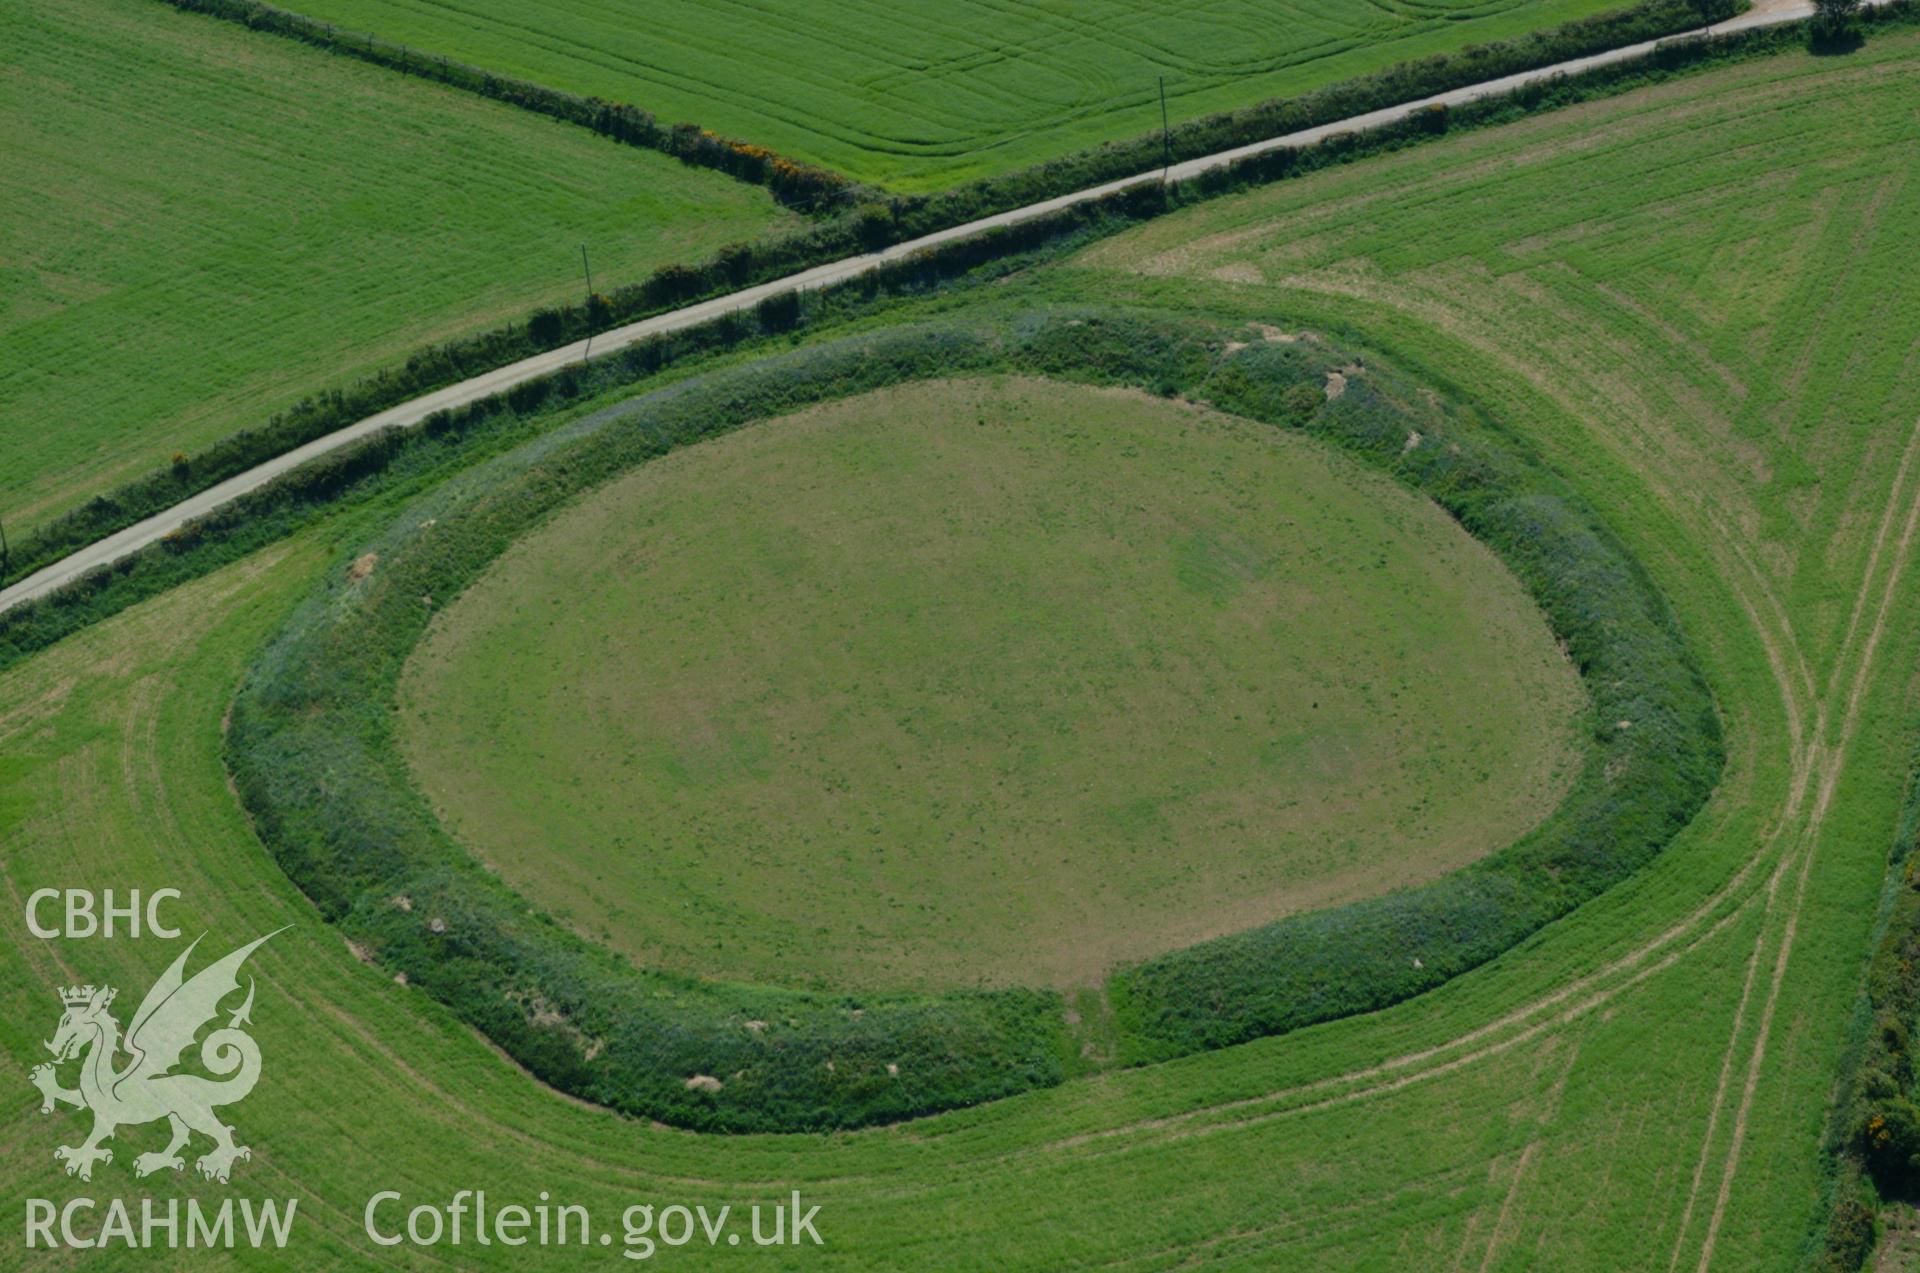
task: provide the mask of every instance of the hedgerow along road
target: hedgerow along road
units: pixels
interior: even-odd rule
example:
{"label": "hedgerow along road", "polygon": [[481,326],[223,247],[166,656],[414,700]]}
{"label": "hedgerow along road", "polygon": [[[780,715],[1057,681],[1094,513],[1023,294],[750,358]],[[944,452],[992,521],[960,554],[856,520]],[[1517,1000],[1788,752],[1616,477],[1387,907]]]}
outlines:
{"label": "hedgerow along road", "polygon": [[931,248],[1017,224],[1152,182],[1183,181],[1269,151],[1312,145],[1336,134],[1377,130],[1435,106],[1454,107],[1507,93],[1524,86],[1648,57],[1656,48],[1675,42],[1804,20],[1813,14],[1812,0],[1759,0],[1749,11],[1699,31],[1647,41],[1487,81],[1185,161],[954,226],[877,251],[845,258],[639,321],[507,365],[397,405],[290,450],[101,539],[0,590],[0,612],[49,595],[89,573],[138,552],[184,526],[322,456],[385,429],[413,427],[437,412],[457,409],[595,356],[614,353],[647,338],[695,326],[731,313],[750,310],[768,298],[843,283]]}

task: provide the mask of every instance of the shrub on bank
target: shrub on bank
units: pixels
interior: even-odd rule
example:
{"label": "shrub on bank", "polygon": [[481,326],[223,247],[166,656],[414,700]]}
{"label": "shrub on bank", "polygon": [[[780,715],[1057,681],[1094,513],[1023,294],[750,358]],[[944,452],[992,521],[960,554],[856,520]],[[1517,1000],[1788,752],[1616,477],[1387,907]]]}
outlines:
{"label": "shrub on bank", "polygon": [[[1160,956],[1116,975],[1113,994],[1131,1060],[1153,1059],[1213,1048],[1387,1006],[1476,967],[1645,864],[1686,824],[1713,788],[1722,762],[1717,718],[1664,605],[1635,563],[1558,482],[1484,434],[1460,423],[1421,423],[1416,444],[1401,402],[1375,368],[1315,410],[1303,428],[1396,474],[1437,502],[1501,557],[1533,594],[1585,681],[1593,702],[1591,756],[1573,791],[1554,814],[1516,844],[1428,885],[1286,919]],[[1329,364],[1308,345],[1255,346],[1229,362],[1204,385],[1203,394],[1222,408],[1282,424],[1299,420],[1295,386],[1317,387]]]}
{"label": "shrub on bank", "polygon": [[164,0],[178,9],[218,17],[395,70],[425,78],[584,127],[621,142],[666,153],[691,165],[714,169],[748,183],[764,186],[777,201],[809,212],[834,207],[854,187],[847,179],[830,170],[793,161],[766,148],[716,134],[691,123],[665,125],[640,107],[558,90],[388,41],[370,34],[339,30],[331,23],[254,0]]}
{"label": "shrub on bank", "polygon": [[1815,1265],[1831,1273],[1851,1273],[1864,1267],[1877,1242],[1877,1205],[1882,1198],[1912,1198],[1920,1189],[1920,1063],[1916,1062],[1912,1032],[1920,1016],[1920,855],[1920,757],[1917,757],[1889,856],[1876,941],[1866,970],[1850,1042],[1841,1066],[1836,1105],[1829,1116],[1825,1147],[1829,1162],[1827,1221]]}

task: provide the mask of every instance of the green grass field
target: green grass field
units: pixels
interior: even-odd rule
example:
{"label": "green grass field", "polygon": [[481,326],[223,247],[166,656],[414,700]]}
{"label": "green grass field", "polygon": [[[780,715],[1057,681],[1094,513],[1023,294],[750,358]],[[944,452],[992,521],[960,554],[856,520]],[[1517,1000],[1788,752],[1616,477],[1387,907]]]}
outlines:
{"label": "green grass field", "polygon": [[[362,1207],[376,1188],[439,1204],[464,1187],[527,1203],[547,1188],[614,1232],[626,1205],[769,1203],[795,1189],[819,1207],[820,1249],[716,1251],[764,1267],[1529,1269],[1788,1269],[1803,1266],[1822,1213],[1820,1135],[1865,954],[1920,704],[1920,299],[1907,284],[1920,220],[1920,34],[1884,33],[1847,58],[1786,54],[1342,168],[1171,216],[993,291],[1001,303],[1123,297],[1276,324],[1364,334],[1368,345],[1471,395],[1599,508],[1671,600],[1726,721],[1728,768],[1710,805],[1649,868],[1485,967],[1388,1011],[893,1127],[827,1136],[699,1136],[618,1118],[547,1093],[421,995],[360,962],[268,859],[227,789],[219,722],[249,659],[342,546],[295,541],[106,622],[0,676],[1,1046],[16,1072],[42,1059],[63,983],[86,979],[144,988],[177,952],[165,942],[39,942],[21,928],[20,896],[74,879],[184,890],[183,914],[220,949],[293,921],[260,955],[256,1021],[267,1077],[232,1117],[254,1149],[231,1193],[298,1198],[302,1267],[527,1267],[515,1247],[376,1248],[361,1232]],[[0,1211],[18,1218],[27,1197],[226,1195],[189,1178],[134,1182],[123,1157],[82,1185],[58,1175],[50,1151],[78,1139],[82,1118],[41,1115],[24,1079],[0,1114]],[[617,1245],[543,1250],[539,1267],[609,1268]],[[285,1267],[287,1255],[211,1252],[201,1267]],[[151,1268],[153,1259],[113,1249],[86,1263]],[[148,1129],[125,1133],[123,1155],[158,1145]],[[709,1262],[703,1243],[658,1258]]]}
{"label": "green grass field", "polygon": [[403,681],[404,738],[421,784],[462,839],[528,897],[647,965],[736,980],[844,988],[1094,984],[1112,966],[1280,916],[1427,880],[1512,841],[1553,807],[1579,767],[1582,689],[1520,584],[1437,508],[1326,448],[1260,425],[1130,394],[1030,380],[918,384],[833,404],[696,447],[617,480],[517,547],[439,619]]}
{"label": "green grass field", "polygon": [[0,173],[0,517],[14,534],[284,408],[310,393],[347,383],[424,345],[488,328],[540,305],[581,296],[579,244],[588,243],[600,286],[636,280],[661,263],[696,259],[783,221],[764,192],[516,110],[142,0],[22,1],[0,52],[0,129],[7,156]]}
{"label": "green grass field", "polygon": [[1142,0],[1035,0],[879,5],[833,0],[792,12],[757,2],[715,7],[685,0],[651,3],[642,12],[611,0],[564,0],[544,6],[536,24],[511,0],[463,0],[449,4],[399,0],[302,0],[300,12],[534,82],[641,106],[670,121],[686,120],[900,191],[934,190],[1153,130],[1162,123],[1157,81],[1165,77],[1169,118],[1175,123],[1348,79],[1408,59],[1510,37],[1622,6],[1614,0],[1460,0],[1366,7],[1312,0],[1273,4],[1228,0],[1172,8]]}

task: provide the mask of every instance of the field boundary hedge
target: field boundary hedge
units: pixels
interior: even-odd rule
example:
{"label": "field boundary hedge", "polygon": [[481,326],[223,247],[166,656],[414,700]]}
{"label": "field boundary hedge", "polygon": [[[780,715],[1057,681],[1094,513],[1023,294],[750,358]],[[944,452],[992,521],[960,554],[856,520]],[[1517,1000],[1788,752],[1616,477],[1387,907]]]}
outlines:
{"label": "field boundary hedge", "polygon": [[[885,244],[893,212],[869,207],[864,218],[838,217],[798,232],[727,247],[700,265],[665,265],[644,280],[582,303],[542,309],[503,327],[417,351],[402,364],[377,371],[348,386],[307,398],[255,428],[240,431],[181,461],[161,467],[15,539],[4,585],[268,459],[411,398],[604,330]],[[1111,231],[1166,210],[1462,130],[1501,124],[1536,111],[1578,103],[1715,65],[1802,46],[1808,24],[1796,23],[1707,38],[1668,41],[1646,57],[1528,86],[1466,106],[1423,112],[1421,117],[1361,133],[1341,133],[1309,147],[1275,149],[1185,182],[1136,189],[914,254],[885,277],[950,277],[987,260],[1030,251],[1043,241],[1099,228]],[[1893,0],[1859,15],[1864,26],[1906,24],[1916,13],[1912,0]],[[796,324],[801,306],[791,301],[787,328]],[[846,285],[871,296],[865,279]]]}
{"label": "field boundary hedge", "polygon": [[812,212],[857,209],[886,215],[891,243],[1112,180],[1153,171],[1170,152],[1176,163],[1461,87],[1641,42],[1702,29],[1744,11],[1751,0],[1645,0],[1538,31],[1416,58],[1289,97],[1278,97],[1069,153],[1010,173],[982,178],[934,194],[900,194],[856,180],[836,170],[792,159],[764,146],[716,134],[693,123],[661,124],[649,110],[490,72],[483,68],[254,0],[162,0],[178,9],[214,16],[526,109],[767,188],[783,204]]}
{"label": "field boundary hedge", "polygon": [[1118,179],[1150,172],[1166,163],[1194,159],[1507,76],[1643,42],[1696,31],[1746,10],[1751,0],[1640,0],[1626,7],[1520,36],[1412,59],[1294,96],[1273,98],[1245,107],[1203,116],[1161,132],[1157,130],[1095,146],[1007,174],[983,178],[938,194],[894,197],[907,204],[901,219],[932,218],[923,232]]}
{"label": "field boundary hedge", "polygon": [[1891,843],[1871,955],[1865,969],[1824,1137],[1829,1173],[1825,1203],[1826,1220],[1814,1265],[1828,1273],[1854,1273],[1865,1266],[1877,1243],[1876,1220],[1879,1206],[1885,1198],[1913,1198],[1920,1189],[1920,1070],[1912,1034],[1920,1022],[1920,854],[1920,754],[1910,764],[1907,791]]}
{"label": "field boundary hedge", "polygon": [[764,186],[776,201],[804,212],[832,208],[848,201],[856,187],[844,176],[829,169],[796,161],[764,147],[717,134],[692,123],[661,124],[655,115],[639,107],[555,89],[420,50],[367,33],[343,30],[330,23],[255,0],[162,0],[176,9],[215,17],[452,87],[586,128],[619,142],[660,152],[693,166],[711,169],[749,184]]}
{"label": "field boundary hedge", "polygon": [[[254,664],[233,705],[227,755],[239,795],[274,858],[360,951],[438,998],[550,1085],[613,1108],[695,1128],[735,1131],[809,1130],[893,1121],[1057,1083],[1081,1067],[1060,995],[1030,989],[858,997],[716,983],[640,968],[554,924],[470,858],[417,793],[391,733],[400,668],[431,620],[509,546],[579,494],[670,450],[813,403],[929,377],[1006,371],[1180,393],[1257,420],[1309,431],[1434,498],[1492,547],[1531,590],[1582,673],[1594,706],[1591,754],[1565,803],[1523,840],[1431,885],[1269,926],[1125,969],[1112,980],[1123,1063],[1155,1060],[1384,1005],[1472,968],[1642,865],[1693,816],[1720,772],[1718,718],[1660,598],[1635,564],[1550,475],[1504,445],[1463,406],[1431,404],[1392,371],[1372,365],[1331,402],[1320,385],[1354,355],[1321,342],[1241,345],[1230,328],[1200,320],[1089,309],[894,327],[708,374],[595,412],[464,475],[411,506],[382,536],[341,561]],[[1299,968],[1301,933],[1326,946]],[[1402,976],[1410,950],[1426,968]]]}

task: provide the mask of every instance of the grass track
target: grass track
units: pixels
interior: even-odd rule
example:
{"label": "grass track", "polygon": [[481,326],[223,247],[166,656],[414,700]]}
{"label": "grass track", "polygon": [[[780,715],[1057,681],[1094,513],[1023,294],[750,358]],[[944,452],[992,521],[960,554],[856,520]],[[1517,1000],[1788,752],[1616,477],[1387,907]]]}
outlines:
{"label": "grass track", "polygon": [[863,0],[816,1],[802,11],[751,0],[714,5],[688,0],[655,1],[640,14],[615,0],[559,0],[533,21],[511,0],[303,0],[298,11],[535,82],[642,106],[666,120],[688,120],[897,190],[932,190],[1030,165],[1108,141],[1147,133],[1161,125],[1157,79],[1166,78],[1169,116],[1175,123],[1348,79],[1415,57],[1510,37],[1622,6],[1607,0],[1439,0],[1363,6],[1324,0],[1292,0],[1281,6],[1249,0],[1215,0],[1172,8],[1145,0],[963,0],[959,3],[876,4]]}
{"label": "grass track", "polygon": [[0,57],[0,134],[8,139],[0,183],[0,448],[0,514],[14,534],[288,406],[305,393],[347,383],[426,344],[489,328],[541,304],[581,296],[579,243],[589,243],[600,282],[634,281],[664,262],[696,259],[786,219],[762,191],[506,107],[139,0],[22,1]]}
{"label": "grass track", "polygon": [[[1471,391],[1582,489],[1655,573],[1704,660],[1729,727],[1723,788],[1681,839],[1646,871],[1482,970],[1378,1015],[885,1130],[844,1136],[712,1138],[657,1132],[545,1096],[431,1008],[353,961],[267,863],[227,797],[216,754],[218,721],[235,676],[317,564],[297,554],[218,602],[242,567],[110,621],[0,677],[0,866],[16,891],[69,874],[176,882],[207,927],[236,942],[293,914],[307,919],[266,953],[259,1011],[269,1079],[238,1113],[259,1152],[247,1191],[299,1193],[313,1261],[372,1265],[356,1214],[368,1190],[388,1182],[422,1200],[465,1186],[522,1194],[549,1180],[608,1215],[630,1200],[752,1202],[797,1187],[819,1204],[828,1246],[793,1267],[1166,1267],[1205,1257],[1232,1266],[1515,1268],[1792,1268],[1819,1201],[1819,1133],[1912,741],[1920,626],[1911,523],[1920,499],[1920,465],[1901,465],[1920,415],[1920,317],[1904,280],[1916,228],[1914,82],[1920,39],[1902,34],[1843,60],[1784,56],[1333,172],[1156,223],[1026,284],[1036,296],[1118,292],[1269,320],[1352,328]],[[172,953],[137,943],[53,946],[27,939],[14,906],[0,913],[0,1047],[19,1066],[34,1060],[62,978],[150,979]],[[84,1192],[49,1169],[73,1122],[38,1119],[25,1086],[0,1119],[0,1209]],[[505,1251],[466,1247],[460,1265],[514,1267]],[[604,1268],[599,1249],[553,1265]]]}

